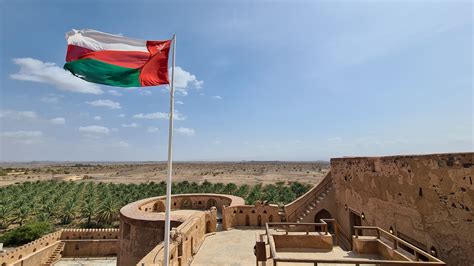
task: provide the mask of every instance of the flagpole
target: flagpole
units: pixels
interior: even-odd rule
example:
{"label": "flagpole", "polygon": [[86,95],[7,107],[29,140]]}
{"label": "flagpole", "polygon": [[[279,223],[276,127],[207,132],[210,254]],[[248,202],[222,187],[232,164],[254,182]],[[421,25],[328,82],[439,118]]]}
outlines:
{"label": "flagpole", "polygon": [[174,81],[175,59],[176,39],[176,35],[173,35],[172,44],[172,71],[171,75],[170,98],[169,128],[168,154],[168,165],[166,197],[165,227],[164,234],[164,266],[168,266],[169,264],[170,252],[169,248],[170,236],[170,222],[171,200],[172,176],[172,153],[173,131],[173,126],[174,104]]}

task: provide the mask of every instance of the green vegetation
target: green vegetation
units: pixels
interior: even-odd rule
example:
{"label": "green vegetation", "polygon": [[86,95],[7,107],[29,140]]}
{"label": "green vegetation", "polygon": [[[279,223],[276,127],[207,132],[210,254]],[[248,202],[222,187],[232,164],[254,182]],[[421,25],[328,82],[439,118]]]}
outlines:
{"label": "green vegetation", "polygon": [[[15,226],[20,226],[4,234],[3,238],[15,230],[25,230],[31,227],[31,221],[38,221],[42,223],[51,224],[57,227],[73,227],[91,228],[118,227],[119,209],[130,202],[149,197],[166,195],[166,182],[156,183],[124,184],[63,181],[36,181],[0,187],[0,229],[11,228]],[[173,183],[173,194],[192,193],[212,193],[236,195],[245,199],[247,204],[253,204],[258,200],[278,204],[287,204],[306,192],[312,186],[295,182],[288,186],[281,182],[264,186],[260,184],[255,186],[217,183],[212,183],[205,181],[200,184],[193,182],[184,181],[179,183]]]}
{"label": "green vegetation", "polygon": [[52,232],[52,227],[50,223],[46,222],[41,222],[33,221],[23,225],[15,228],[7,232],[0,237],[0,242],[3,242],[7,246],[16,246],[25,244],[38,238],[45,234]]}

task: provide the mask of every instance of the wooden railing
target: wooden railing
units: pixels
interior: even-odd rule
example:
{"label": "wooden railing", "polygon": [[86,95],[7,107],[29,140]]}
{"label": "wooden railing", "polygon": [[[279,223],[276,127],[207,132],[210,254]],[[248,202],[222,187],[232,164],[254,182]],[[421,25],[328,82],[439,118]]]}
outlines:
{"label": "wooden railing", "polygon": [[400,248],[400,243],[409,248],[413,251],[412,253],[404,249],[407,253],[408,252],[415,257],[415,261],[420,261],[420,255],[428,259],[429,262],[434,262],[441,263],[442,266],[445,263],[430,254],[415,246],[403,240],[384,230],[380,228],[371,226],[354,226],[355,234],[355,238],[358,238],[360,233],[364,231],[371,231],[376,233],[376,238],[379,239],[382,237],[386,239],[392,243],[392,249],[396,250]]}
{"label": "wooden railing", "polygon": [[[286,205],[285,206],[285,214],[287,218],[287,221],[295,220],[302,211],[306,210],[306,207],[317,199],[325,191],[332,186],[332,181],[331,172],[328,172],[326,176],[316,186],[306,193],[294,201]],[[297,206],[296,208],[293,206]]]}

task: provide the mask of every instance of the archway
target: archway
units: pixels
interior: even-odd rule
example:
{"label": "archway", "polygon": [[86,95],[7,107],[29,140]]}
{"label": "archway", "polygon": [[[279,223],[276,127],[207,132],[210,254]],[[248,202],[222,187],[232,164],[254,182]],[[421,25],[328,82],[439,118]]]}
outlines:
{"label": "archway", "polygon": [[260,228],[262,225],[262,219],[261,215],[258,215],[257,220],[257,224]]}
{"label": "archway", "polygon": [[164,203],[161,201],[157,201],[153,206],[153,211],[156,212],[164,212],[165,208]]}
{"label": "archway", "polygon": [[[321,219],[332,219],[332,215],[326,209],[322,209],[317,213],[316,214],[314,218],[314,222],[317,223],[322,223]],[[328,224],[328,230],[330,233],[334,233],[334,229],[332,224]]]}
{"label": "archway", "polygon": [[248,214],[247,214],[245,218],[245,224],[246,226],[250,226],[250,218]]}
{"label": "archway", "polygon": [[212,222],[208,221],[206,223],[206,233],[208,233],[212,232],[211,229],[211,223]]}
{"label": "archway", "polygon": [[273,222],[273,215],[270,215],[269,217],[269,221],[270,223]]}
{"label": "archway", "polygon": [[207,201],[207,209],[210,209],[212,207],[216,207],[217,209],[217,201],[215,199],[211,198]]}

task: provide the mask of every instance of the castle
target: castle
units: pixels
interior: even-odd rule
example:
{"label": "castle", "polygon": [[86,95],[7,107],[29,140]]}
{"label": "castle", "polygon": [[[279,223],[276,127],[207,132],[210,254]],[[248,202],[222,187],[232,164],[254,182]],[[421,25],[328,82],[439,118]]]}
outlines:
{"label": "castle", "polygon": [[[195,194],[173,195],[171,205],[171,265],[188,265],[206,251],[205,243],[214,236],[242,228],[256,229],[245,232],[254,234],[254,240],[251,245],[241,247],[249,252],[249,261],[258,265],[299,265],[324,263],[362,265],[474,265],[474,216],[473,153],[444,154],[373,157],[352,157],[331,159],[331,169],[321,182],[295,201],[283,206],[261,203],[246,205],[241,197],[216,194]],[[0,265],[52,265],[61,257],[96,257],[117,256],[117,265],[163,265],[164,197],[155,197],[134,202],[123,207],[120,211],[120,229],[93,229],[61,230],[1,255]],[[242,261],[234,261],[229,255],[228,264],[247,265]],[[220,244],[224,249],[227,245],[225,238]],[[238,253],[236,249],[228,253]]]}

